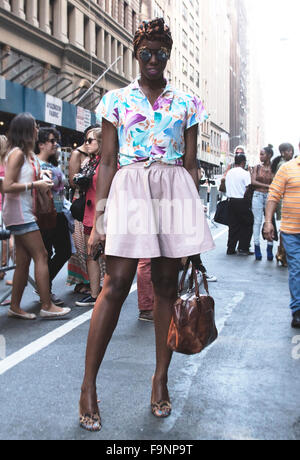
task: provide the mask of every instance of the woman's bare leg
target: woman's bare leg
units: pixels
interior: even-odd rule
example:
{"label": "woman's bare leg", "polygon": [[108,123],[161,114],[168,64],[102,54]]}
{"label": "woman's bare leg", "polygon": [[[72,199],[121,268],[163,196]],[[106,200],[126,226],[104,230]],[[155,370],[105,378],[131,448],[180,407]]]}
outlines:
{"label": "woman's bare leg", "polygon": [[80,405],[80,412],[83,414],[93,414],[98,412],[96,388],[96,378],[107,347],[117,324],[122,306],[129,293],[136,271],[138,260],[107,256],[106,259],[106,273],[102,290],[97,300],[93,310],[87,344],[86,354],[85,371],[81,392]]}
{"label": "woman's bare leg", "polygon": [[[92,256],[87,256],[87,260],[86,261],[88,274],[90,283],[90,287],[91,295],[93,298],[97,298],[99,294],[100,290],[100,269],[99,262],[98,260],[94,261]],[[87,247],[89,236],[85,234],[85,241],[86,247]]]}
{"label": "woman's bare leg", "polygon": [[168,370],[172,356],[172,352],[167,346],[167,340],[169,327],[171,319],[171,308],[177,298],[178,274],[179,273],[180,259],[158,258],[152,260],[152,280],[154,292],[154,317],[156,345],[156,368],[153,378],[152,395],[151,402],[169,401],[169,397],[167,385],[168,379]]}
{"label": "woman's bare leg", "polygon": [[[49,273],[48,266],[48,255],[43,242],[41,235],[39,231],[36,231],[17,236],[15,237],[17,248],[17,259],[18,257],[18,247],[22,246],[23,250],[29,254],[30,259],[32,258],[34,262],[34,266],[35,278],[41,302],[41,309],[53,312],[59,312],[63,309],[56,306],[52,303],[50,295]],[[15,278],[14,276],[13,285],[13,289],[15,286]],[[27,276],[26,283],[28,278],[28,271]],[[21,271],[22,266],[20,268]]]}
{"label": "woman's bare leg", "polygon": [[16,267],[14,272],[13,281],[12,293],[11,298],[11,304],[10,309],[14,312],[18,314],[26,314],[20,307],[21,300],[26,286],[28,281],[29,267],[31,259],[30,255],[22,243],[22,236],[15,236],[16,254]]}

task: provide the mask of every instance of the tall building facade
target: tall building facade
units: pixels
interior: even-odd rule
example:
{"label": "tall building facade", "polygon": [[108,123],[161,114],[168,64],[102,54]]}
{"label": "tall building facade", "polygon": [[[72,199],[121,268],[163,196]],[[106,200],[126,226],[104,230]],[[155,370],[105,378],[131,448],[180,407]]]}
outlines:
{"label": "tall building facade", "polygon": [[[0,73],[5,90],[5,98],[0,99],[0,115],[7,123],[13,114],[26,110],[32,112],[40,122],[55,122],[55,114],[59,116],[57,125],[74,137],[74,130],[79,132],[94,119],[94,111],[104,93],[111,89],[127,85],[137,74],[137,65],[133,53],[132,38],[139,21],[140,7],[140,0],[90,0],[84,1],[68,0],[0,0]],[[25,102],[22,106],[12,99],[11,94],[21,94]],[[104,77],[93,87],[94,82],[104,73]],[[83,97],[90,88],[89,94]]]}
{"label": "tall building facade", "polygon": [[222,0],[203,0],[198,4],[200,5],[201,37],[201,53],[200,66],[201,92],[203,100],[209,116],[208,121],[204,124],[202,136],[202,146],[201,159],[210,165],[214,166],[213,171],[228,161],[230,128],[230,25],[228,16],[226,3]]}
{"label": "tall building facade", "polygon": [[230,41],[230,128],[230,150],[232,153],[237,145],[242,145],[246,147],[247,143],[247,129],[248,107],[247,94],[248,96],[248,53],[247,30],[247,13],[244,0],[228,0],[228,12],[230,23],[231,38]]}
{"label": "tall building facade", "polygon": [[249,71],[248,94],[248,108],[247,131],[248,135],[246,148],[248,161],[251,166],[259,163],[259,154],[261,149],[267,144],[265,138],[264,101],[264,97],[261,84],[259,77],[259,71],[253,50],[251,50],[249,58]]}
{"label": "tall building facade", "polygon": [[249,52],[248,61],[249,65],[248,92],[248,110],[247,131],[248,135],[247,142],[247,156],[251,166],[258,164],[259,160],[259,155],[261,148],[268,144],[265,137],[265,111],[264,94],[260,74],[259,63],[257,59],[259,47],[261,45],[257,38],[257,34],[255,32],[255,17],[252,12],[250,21],[249,36]]}
{"label": "tall building facade", "polygon": [[142,18],[146,19],[150,17],[163,16],[170,26],[174,43],[171,59],[166,70],[166,75],[173,85],[182,91],[197,95],[201,98],[209,115],[209,119],[200,128],[197,157],[208,173],[216,172],[224,161],[228,153],[229,127],[229,101],[230,97],[229,68],[230,61],[229,48],[230,33],[226,2],[222,0],[142,0],[141,5]]}
{"label": "tall building facade", "polygon": [[[201,127],[198,149],[198,159],[208,172],[215,172],[229,160],[229,152],[238,144],[251,145],[250,150],[255,150],[253,144],[255,135],[258,143],[263,129],[263,121],[255,128],[255,96],[258,86],[252,81],[251,90],[248,95],[249,60],[247,38],[247,16],[243,0],[19,0],[0,0],[0,131],[4,132],[7,124],[14,114],[23,111],[31,111],[40,122],[55,124],[61,127],[68,143],[90,123],[95,120],[95,109],[104,93],[109,90],[127,85],[138,73],[137,62],[133,54],[132,38],[140,20],[163,16],[170,25],[174,42],[172,57],[166,68],[166,77],[178,89],[200,96],[210,117]],[[249,116],[249,101],[251,101],[252,110]]]}

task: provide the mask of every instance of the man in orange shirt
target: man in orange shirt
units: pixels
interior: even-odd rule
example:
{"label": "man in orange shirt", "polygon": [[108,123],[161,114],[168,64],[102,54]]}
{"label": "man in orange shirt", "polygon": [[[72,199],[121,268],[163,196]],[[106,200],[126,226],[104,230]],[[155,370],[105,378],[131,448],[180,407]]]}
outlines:
{"label": "man in orange shirt", "polygon": [[289,274],[289,285],[291,297],[290,307],[292,311],[292,327],[296,328],[300,328],[300,156],[282,165],[277,173],[269,189],[269,195],[265,213],[265,221],[263,230],[264,236],[268,241],[274,240],[274,229],[272,223],[272,219],[281,198],[283,197],[282,217],[281,226],[281,235],[286,252]]}

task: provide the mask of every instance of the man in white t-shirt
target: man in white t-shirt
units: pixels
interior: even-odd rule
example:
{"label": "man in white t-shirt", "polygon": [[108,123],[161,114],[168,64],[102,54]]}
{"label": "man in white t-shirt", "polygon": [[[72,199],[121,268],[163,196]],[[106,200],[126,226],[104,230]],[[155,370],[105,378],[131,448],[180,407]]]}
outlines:
{"label": "man in white t-shirt", "polygon": [[245,171],[246,160],[246,156],[242,154],[235,157],[235,167],[228,171],[226,178],[226,193],[229,200],[229,232],[227,250],[228,255],[236,254],[236,247],[238,243],[238,253],[242,255],[253,255],[253,253],[249,251],[253,228],[253,215],[251,209],[251,203],[248,198],[244,197],[246,192],[251,183],[251,177],[249,172]]}

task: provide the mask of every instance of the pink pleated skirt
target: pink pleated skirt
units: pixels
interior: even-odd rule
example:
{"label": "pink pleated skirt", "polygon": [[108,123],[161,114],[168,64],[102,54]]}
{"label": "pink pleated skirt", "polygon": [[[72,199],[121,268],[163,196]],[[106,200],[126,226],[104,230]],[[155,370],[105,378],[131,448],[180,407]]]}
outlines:
{"label": "pink pleated skirt", "polygon": [[160,257],[175,258],[180,258],[209,251],[215,247],[213,239],[205,217],[203,206],[193,180],[191,176],[184,167],[171,165],[155,162],[146,168],[144,162],[141,162],[122,167],[116,174],[113,180],[107,202],[97,204],[97,209],[105,209],[104,215],[96,223],[98,232],[106,234],[106,242],[105,251],[106,255],[128,258],[156,258]]}

